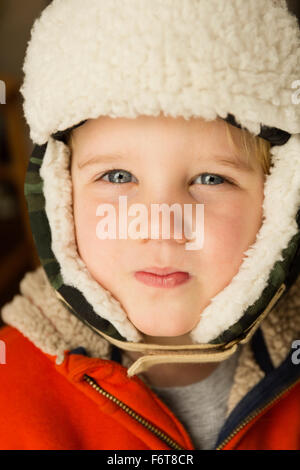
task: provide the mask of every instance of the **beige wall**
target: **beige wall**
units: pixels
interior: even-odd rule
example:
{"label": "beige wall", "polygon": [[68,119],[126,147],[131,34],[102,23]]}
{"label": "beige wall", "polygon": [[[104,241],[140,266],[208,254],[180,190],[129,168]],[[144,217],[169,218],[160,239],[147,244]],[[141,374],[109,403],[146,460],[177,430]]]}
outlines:
{"label": "beige wall", "polygon": [[300,18],[300,0],[287,0],[288,5],[292,12],[293,11],[298,17],[299,20]]}
{"label": "beige wall", "polygon": [[[5,74],[11,74],[20,78],[22,75],[22,67],[27,43],[30,36],[30,30],[35,19],[50,1],[44,0],[0,0],[0,75]],[[287,0],[291,10],[300,16],[300,0]]]}
{"label": "beige wall", "polygon": [[30,30],[35,19],[49,2],[45,0],[0,0],[0,74],[10,74],[17,77],[22,77],[22,67],[25,54],[26,46],[30,36]]}

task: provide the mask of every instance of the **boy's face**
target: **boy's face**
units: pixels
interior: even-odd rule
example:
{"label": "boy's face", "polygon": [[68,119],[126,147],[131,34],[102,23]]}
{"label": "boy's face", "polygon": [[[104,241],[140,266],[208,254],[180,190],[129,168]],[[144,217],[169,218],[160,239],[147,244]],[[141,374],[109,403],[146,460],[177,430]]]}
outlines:
{"label": "boy's face", "polygon": [[[74,218],[78,251],[92,276],[120,302],[130,320],[140,332],[144,333],[145,341],[184,344],[190,343],[188,334],[198,323],[202,312],[212,298],[229,284],[238,270],[243,259],[243,254],[254,241],[262,222],[263,189],[265,177],[262,169],[253,156],[251,162],[252,168],[247,167],[246,157],[241,151],[236,154],[227,137],[225,123],[221,120],[206,122],[199,118],[187,121],[183,118],[139,116],[135,119],[101,117],[87,122],[73,131],[71,174],[73,183]],[[128,211],[131,204],[140,203],[147,207],[149,215],[149,235],[151,227],[151,203],[179,204],[183,209],[185,204],[204,204],[204,244],[201,250],[188,250],[172,237],[172,224],[170,239],[148,239],[144,242],[130,238],[100,240],[96,234],[96,227],[100,220],[95,211],[100,204],[108,203],[116,209],[118,228],[118,196],[127,196]],[[162,267],[170,266],[190,274],[190,280],[173,288],[151,287],[137,280],[134,273],[153,266]],[[241,150],[241,130],[232,127],[234,139]],[[114,169],[123,170],[120,174],[106,173]],[[99,158],[113,154],[114,160]],[[128,225],[134,217],[128,217]],[[193,219],[196,212],[193,206]],[[241,167],[234,166],[239,162]]]}

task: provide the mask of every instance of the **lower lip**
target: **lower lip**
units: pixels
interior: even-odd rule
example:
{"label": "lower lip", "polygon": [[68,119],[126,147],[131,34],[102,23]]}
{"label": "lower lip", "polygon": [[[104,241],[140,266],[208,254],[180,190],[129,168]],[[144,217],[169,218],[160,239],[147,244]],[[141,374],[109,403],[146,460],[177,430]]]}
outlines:
{"label": "lower lip", "polygon": [[188,273],[180,272],[175,272],[168,275],[162,276],[147,272],[140,271],[135,273],[136,279],[146,285],[154,287],[167,288],[175,287],[182,284],[186,282],[190,279],[190,275]]}

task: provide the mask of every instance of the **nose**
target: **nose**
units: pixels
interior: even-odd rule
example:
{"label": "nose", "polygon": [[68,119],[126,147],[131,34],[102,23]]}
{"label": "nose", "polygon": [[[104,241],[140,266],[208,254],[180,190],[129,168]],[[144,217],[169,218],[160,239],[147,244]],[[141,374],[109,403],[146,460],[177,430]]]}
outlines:
{"label": "nose", "polygon": [[[173,240],[180,245],[183,245],[192,240],[185,235],[185,231],[187,231],[187,225],[190,224],[190,221],[184,220],[184,214],[183,207],[181,207],[181,211],[177,210],[177,214],[176,223],[175,222],[175,218],[176,216],[172,210],[165,213],[165,216],[159,212],[155,215],[151,214],[151,208],[148,208],[148,234],[146,237],[145,235],[139,238],[140,243],[145,243],[149,240]],[[163,217],[165,217],[165,221],[163,225],[162,223]],[[178,210],[179,208],[179,204],[176,205]]]}

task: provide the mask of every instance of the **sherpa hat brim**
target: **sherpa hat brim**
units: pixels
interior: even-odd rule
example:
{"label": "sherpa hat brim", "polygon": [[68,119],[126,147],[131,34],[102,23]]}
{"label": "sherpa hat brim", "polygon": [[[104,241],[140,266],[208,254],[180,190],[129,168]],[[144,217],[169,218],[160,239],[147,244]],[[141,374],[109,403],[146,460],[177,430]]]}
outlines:
{"label": "sherpa hat brim", "polygon": [[46,143],[53,133],[68,128],[84,119],[102,116],[134,118],[141,114],[156,116],[162,111],[168,116],[201,117],[210,120],[232,113],[239,123],[255,134],[259,133],[260,123],[292,133],[300,133],[299,107],[292,102],[293,84],[299,78],[300,40],[297,19],[275,1],[239,0],[230,1],[224,0],[150,0],[89,0],[88,6],[80,0],[54,0],[44,11],[34,25],[24,64],[25,76],[21,91],[24,97],[24,109],[32,140],[40,145]]}

